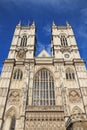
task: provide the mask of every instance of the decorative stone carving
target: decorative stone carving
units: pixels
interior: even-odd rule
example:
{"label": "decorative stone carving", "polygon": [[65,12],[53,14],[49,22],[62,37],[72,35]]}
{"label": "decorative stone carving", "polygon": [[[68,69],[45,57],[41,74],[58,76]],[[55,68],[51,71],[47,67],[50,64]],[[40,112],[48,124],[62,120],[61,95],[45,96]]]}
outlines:
{"label": "decorative stone carving", "polygon": [[64,54],[65,59],[66,58],[69,58],[70,57],[69,54]]}
{"label": "decorative stone carving", "polygon": [[51,130],[59,130],[57,129],[61,130],[65,130],[64,115],[64,113],[56,112],[51,112],[47,113],[49,112],[46,112],[42,113],[44,112],[39,112],[39,114],[37,114],[37,112],[32,113],[34,112],[27,112],[26,117],[25,126],[25,130],[33,129],[33,130],[37,129],[38,130],[45,130],[43,129],[48,130],[48,129]]}
{"label": "decorative stone carving", "polygon": [[81,101],[80,93],[79,90],[78,90],[74,89],[76,90],[71,90],[69,93],[69,101],[72,103],[77,103]]}
{"label": "decorative stone carving", "polygon": [[26,129],[24,130],[30,130],[28,129],[36,130],[36,128],[39,130],[45,130],[43,129],[48,130],[48,129],[51,130],[55,130],[53,129],[58,130],[59,129],[60,130],[64,130],[64,125],[61,121],[61,123],[56,122],[58,121],[52,121],[54,122],[50,121],[49,122],[45,121],[41,122],[43,121],[38,121],[34,122],[36,121],[32,121],[30,122],[26,122]]}
{"label": "decorative stone carving", "polygon": [[24,49],[20,49],[17,53],[17,58],[20,58],[21,59],[26,57],[26,51]]}
{"label": "decorative stone carving", "polygon": [[16,58],[19,59],[24,59],[26,56],[27,48],[25,47],[19,47],[15,50],[17,51]]}
{"label": "decorative stone carving", "polygon": [[82,113],[82,110],[77,106],[75,106],[72,110],[72,114],[77,114]]}
{"label": "decorative stone carving", "polygon": [[72,51],[70,47],[61,47],[60,51],[63,53],[66,52],[72,53],[70,52]]}
{"label": "decorative stone carving", "polygon": [[37,130],[35,129],[42,130],[49,130],[47,129],[52,130],[65,130],[64,125],[64,123],[60,122],[60,123],[56,121],[32,121],[28,122],[27,120],[26,125],[26,129],[24,130],[30,130],[28,129]]}
{"label": "decorative stone carving", "polygon": [[20,100],[20,94],[18,90],[11,90],[9,94],[9,103],[14,104],[18,104]]}
{"label": "decorative stone carving", "polygon": [[6,115],[6,117],[10,116],[11,117],[15,115],[17,118],[17,114],[16,107],[12,106],[7,110]]}

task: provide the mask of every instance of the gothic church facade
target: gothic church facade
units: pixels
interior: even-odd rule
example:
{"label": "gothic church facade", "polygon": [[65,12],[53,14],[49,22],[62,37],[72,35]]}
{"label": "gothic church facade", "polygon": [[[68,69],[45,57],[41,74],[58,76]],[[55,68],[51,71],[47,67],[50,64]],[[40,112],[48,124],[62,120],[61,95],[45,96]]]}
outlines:
{"label": "gothic church facade", "polygon": [[80,56],[79,52],[73,31],[71,26],[67,22],[66,26],[58,26],[53,23],[52,28],[52,36],[51,41],[52,57],[44,50],[35,58],[36,31],[36,27],[34,22],[31,26],[22,26],[20,23],[16,26],[12,42],[9,52],[8,57],[4,62],[3,68],[0,79],[0,129],[3,130],[87,130],[87,72],[85,66],[84,60]]}

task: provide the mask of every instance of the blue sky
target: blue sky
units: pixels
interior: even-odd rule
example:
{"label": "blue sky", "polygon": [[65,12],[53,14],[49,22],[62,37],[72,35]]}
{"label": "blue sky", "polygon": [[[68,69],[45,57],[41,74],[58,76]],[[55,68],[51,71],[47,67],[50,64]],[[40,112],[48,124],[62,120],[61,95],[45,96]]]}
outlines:
{"label": "blue sky", "polygon": [[80,51],[81,56],[87,63],[87,0],[0,0],[0,71],[2,67],[2,63],[7,57],[11,43],[15,27],[21,19],[22,23],[22,25],[28,25],[28,21],[33,22],[31,21],[35,21],[37,30],[37,35],[36,33],[37,40],[37,44],[36,55],[45,47],[48,52],[50,53],[50,46],[51,32],[51,28],[53,20],[54,20],[57,25],[65,25],[67,20],[70,23],[73,28],[78,46]]}

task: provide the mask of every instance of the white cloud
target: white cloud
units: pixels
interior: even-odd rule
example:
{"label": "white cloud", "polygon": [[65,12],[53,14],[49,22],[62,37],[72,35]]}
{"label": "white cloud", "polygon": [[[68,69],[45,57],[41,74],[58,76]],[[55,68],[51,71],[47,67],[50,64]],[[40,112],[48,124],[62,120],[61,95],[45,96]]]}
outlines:
{"label": "white cloud", "polygon": [[[69,4],[74,3],[79,1],[80,0],[76,0],[75,2],[72,0],[37,0],[39,1],[35,0],[29,0],[33,3],[38,4],[39,3],[40,4],[44,3],[42,4],[48,4],[46,3],[57,5],[55,4],[59,5],[63,3],[65,4]],[[27,0],[20,0],[23,1],[29,1]],[[14,0],[14,1],[15,1],[16,0]]]}
{"label": "white cloud", "polygon": [[85,9],[82,9],[80,13],[81,13],[81,17],[83,24],[87,24],[87,8],[83,8]]}
{"label": "white cloud", "polygon": [[85,38],[86,40],[87,38],[87,8],[82,8],[84,9],[81,9],[80,13],[81,15],[80,20],[80,24],[78,28],[78,33],[80,36]]}
{"label": "white cloud", "polygon": [[47,43],[43,44],[41,42],[37,42],[36,49],[36,57],[44,48],[50,55],[51,53],[51,49],[50,44],[45,44]]}
{"label": "white cloud", "polygon": [[38,55],[41,51],[42,50],[44,49],[44,46],[39,40],[36,45],[36,55]]}
{"label": "white cloud", "polygon": [[50,54],[51,54],[51,47],[49,43],[46,47],[47,52]]}
{"label": "white cloud", "polygon": [[5,1],[7,3],[11,3],[15,5],[16,6],[20,6],[21,9],[23,5],[24,6],[25,6],[25,4],[27,9],[30,5],[31,4],[35,5],[36,6],[45,6],[45,7],[53,9],[53,11],[56,11],[57,13],[58,10],[65,9],[61,11],[69,10],[73,10],[79,6],[79,2],[82,2],[82,0],[74,0],[76,1],[72,0],[1,0],[2,3],[3,1],[5,5]]}
{"label": "white cloud", "polygon": [[[58,12],[60,10],[64,11],[65,13],[65,10],[75,10],[73,9],[77,8],[77,4],[79,7],[79,0],[74,0],[76,1],[72,0],[30,0],[30,2],[36,5],[44,6],[48,8],[51,8],[53,11]],[[80,1],[81,1],[82,0],[80,0]],[[72,5],[73,5],[73,6],[72,7]]]}
{"label": "white cloud", "polygon": [[41,48],[45,47],[44,46],[41,42],[37,42],[37,46],[39,46]]}
{"label": "white cloud", "polygon": [[78,30],[79,35],[85,38],[87,38],[87,28],[85,26],[81,26]]}
{"label": "white cloud", "polygon": [[51,27],[48,23],[47,25],[43,27],[44,34],[48,36],[51,34]]}

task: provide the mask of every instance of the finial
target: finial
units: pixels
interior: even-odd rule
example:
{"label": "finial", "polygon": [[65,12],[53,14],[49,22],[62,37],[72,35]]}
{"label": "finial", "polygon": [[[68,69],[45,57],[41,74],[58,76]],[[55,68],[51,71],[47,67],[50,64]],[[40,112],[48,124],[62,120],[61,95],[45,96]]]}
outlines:
{"label": "finial", "polygon": [[21,19],[18,24],[18,26],[21,26]]}
{"label": "finial", "polygon": [[55,26],[55,23],[54,20],[52,25]]}
{"label": "finial", "polygon": [[30,20],[28,20],[28,27],[30,24]]}
{"label": "finial", "polygon": [[33,20],[32,25],[35,26],[35,22]]}
{"label": "finial", "polygon": [[69,26],[71,25],[69,24],[68,21],[66,21],[66,25]]}

